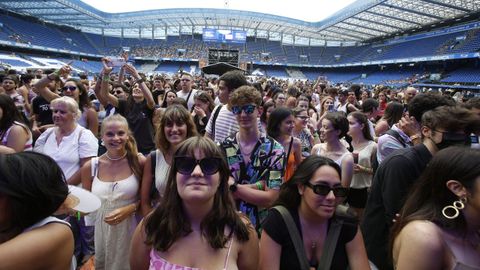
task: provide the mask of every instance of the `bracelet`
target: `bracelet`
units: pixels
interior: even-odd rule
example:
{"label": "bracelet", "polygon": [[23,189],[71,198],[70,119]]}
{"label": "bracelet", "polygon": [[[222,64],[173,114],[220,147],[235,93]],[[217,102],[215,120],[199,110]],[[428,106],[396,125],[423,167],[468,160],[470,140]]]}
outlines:
{"label": "bracelet", "polygon": [[258,190],[264,190],[263,185],[261,181],[259,181],[255,183],[256,186]]}
{"label": "bracelet", "polygon": [[102,80],[105,81],[110,80],[110,76],[108,74],[104,74],[102,77]]}
{"label": "bracelet", "polygon": [[135,83],[140,84],[145,82],[146,81],[142,78],[138,78],[140,79],[136,79]]}

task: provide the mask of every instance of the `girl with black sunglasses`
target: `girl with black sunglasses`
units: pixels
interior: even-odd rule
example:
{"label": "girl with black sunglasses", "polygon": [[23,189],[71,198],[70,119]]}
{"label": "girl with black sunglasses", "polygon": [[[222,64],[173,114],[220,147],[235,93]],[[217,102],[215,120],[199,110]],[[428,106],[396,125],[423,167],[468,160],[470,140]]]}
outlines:
{"label": "girl with black sunglasses", "polygon": [[[305,159],[299,166],[290,180],[282,185],[279,197],[264,222],[260,246],[260,269],[276,270],[281,269],[319,269],[346,269],[348,265],[352,270],[363,269],[370,269],[362,236],[356,221],[352,219],[346,220],[336,215],[336,208],[346,197],[348,193],[348,188],[342,187],[340,179],[341,170],[338,164],[328,158],[313,155]],[[339,234],[337,240],[328,240],[335,232]],[[333,252],[330,259],[325,255],[328,251]],[[283,218],[291,218],[290,222]],[[299,240],[295,241],[296,234]]]}
{"label": "girl with black sunglasses", "polygon": [[205,137],[195,136],[184,141],[175,153],[165,192],[158,207],[140,223],[135,232],[130,253],[130,265],[132,269],[257,269],[258,263],[258,239],[252,225],[238,214],[229,193],[228,184],[230,172],[224,156],[220,148],[211,140]]}

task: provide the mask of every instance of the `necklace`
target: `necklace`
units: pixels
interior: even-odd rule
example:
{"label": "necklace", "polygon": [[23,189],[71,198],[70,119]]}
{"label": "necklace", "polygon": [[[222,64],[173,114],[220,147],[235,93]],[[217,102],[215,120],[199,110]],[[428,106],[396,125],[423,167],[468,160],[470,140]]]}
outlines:
{"label": "necklace", "polygon": [[108,159],[112,161],[117,161],[122,159],[126,157],[127,153],[126,152],[121,156],[117,158],[113,158],[108,155],[108,152],[105,153],[105,154]]}

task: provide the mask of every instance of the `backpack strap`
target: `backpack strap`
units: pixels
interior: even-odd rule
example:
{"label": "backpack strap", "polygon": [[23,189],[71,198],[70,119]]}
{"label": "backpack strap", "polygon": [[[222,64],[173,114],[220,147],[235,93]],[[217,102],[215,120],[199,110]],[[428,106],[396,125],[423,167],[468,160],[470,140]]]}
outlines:
{"label": "backpack strap", "polygon": [[306,270],[310,269],[309,264],[306,253],[304,248],[303,243],[296,225],[291,215],[285,206],[278,205],[272,208],[276,210],[280,213],[286,225],[291,239],[295,249],[300,265],[300,270]]}
{"label": "backpack strap", "polygon": [[215,123],[218,117],[219,113],[223,106],[223,104],[220,104],[214,114],[212,120],[212,137],[214,141],[215,138]]}
{"label": "backpack strap", "polygon": [[387,134],[395,138],[395,139],[401,143],[404,148],[408,146],[406,145],[410,145],[410,143],[405,141],[397,131],[390,129],[385,133]]}
{"label": "backpack strap", "polygon": [[151,151],[150,155],[151,159],[151,166],[152,182],[150,188],[150,199],[155,199],[156,197],[157,192],[155,182],[155,172],[156,166],[157,150],[153,150],[155,151]]}
{"label": "backpack strap", "polygon": [[329,231],[328,231],[326,239],[324,243],[322,253],[319,264],[316,270],[328,270],[330,269],[333,257],[343,223],[343,220],[335,218],[330,225]]}

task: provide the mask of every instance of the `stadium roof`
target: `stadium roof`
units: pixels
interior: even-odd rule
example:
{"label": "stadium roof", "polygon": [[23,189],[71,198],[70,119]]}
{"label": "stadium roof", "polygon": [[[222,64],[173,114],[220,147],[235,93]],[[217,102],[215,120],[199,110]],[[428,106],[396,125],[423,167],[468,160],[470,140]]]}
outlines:
{"label": "stadium roof", "polygon": [[480,0],[359,0],[320,22],[311,22],[263,13],[228,9],[196,8],[161,9],[135,12],[113,13],[107,13],[94,8],[78,0],[0,0],[0,8],[22,14],[33,16],[48,22],[75,27],[84,31],[117,35],[121,32],[128,36],[134,35],[145,37],[155,37],[169,34],[200,33],[202,28],[243,29],[250,35],[272,38],[304,39],[322,41],[363,42],[393,35],[454,19],[462,19],[468,17],[472,17],[480,12]]}

